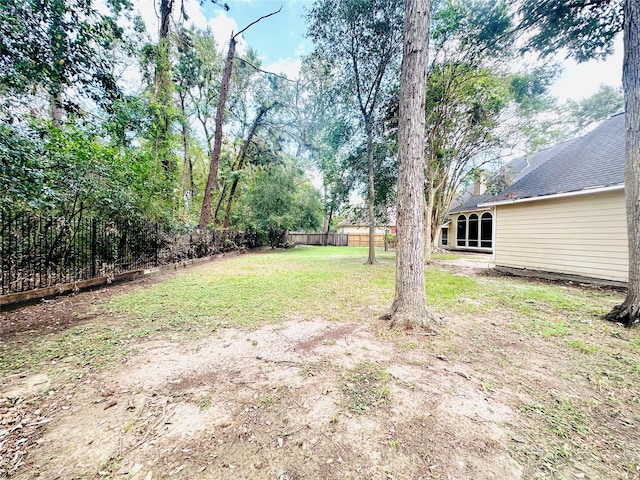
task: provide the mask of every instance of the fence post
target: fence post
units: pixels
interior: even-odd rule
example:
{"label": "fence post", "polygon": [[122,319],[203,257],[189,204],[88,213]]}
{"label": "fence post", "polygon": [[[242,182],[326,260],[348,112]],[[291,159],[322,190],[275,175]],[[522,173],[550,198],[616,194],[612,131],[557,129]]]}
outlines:
{"label": "fence post", "polygon": [[93,217],[91,225],[91,277],[94,278],[96,277],[97,265],[97,219]]}
{"label": "fence post", "polygon": [[[0,254],[1,252],[0,259],[1,263],[0,268],[0,294],[5,295],[5,275],[9,277],[8,268],[10,267],[9,260],[10,253],[9,244],[5,250],[4,238],[9,238],[10,232],[10,215],[8,211],[6,219],[4,209],[0,211],[1,224],[0,227],[2,230],[0,233]],[[10,283],[8,281],[6,292],[9,292]]]}
{"label": "fence post", "polygon": [[154,263],[154,267],[158,267],[158,252],[160,247],[159,228],[159,224],[155,222],[155,247],[154,252],[155,250]]}

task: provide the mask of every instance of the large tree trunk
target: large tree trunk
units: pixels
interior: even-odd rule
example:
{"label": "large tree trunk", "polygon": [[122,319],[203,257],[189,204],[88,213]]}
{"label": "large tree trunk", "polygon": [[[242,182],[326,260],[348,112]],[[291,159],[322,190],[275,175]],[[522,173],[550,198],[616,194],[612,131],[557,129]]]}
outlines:
{"label": "large tree trunk", "polygon": [[195,193],[195,185],[193,175],[193,166],[189,148],[189,129],[186,116],[185,103],[185,98],[182,94],[180,97],[180,104],[182,116],[182,129],[183,151],[183,166],[180,185],[181,187],[182,193],[188,192],[189,205],[190,205]]}
{"label": "large tree trunk", "polygon": [[[59,128],[62,126],[64,111],[62,91],[60,90],[51,98],[50,103],[51,117],[53,126]],[[60,85],[57,87],[61,89]]]}
{"label": "large tree trunk", "polygon": [[609,320],[623,323],[627,326],[640,324],[640,171],[640,25],[640,4],[635,0],[624,0],[624,49],[623,82],[625,98],[626,122],[626,156],[625,189],[626,208],[628,235],[629,267],[628,290],[627,296],[622,305],[617,306],[605,317]]}
{"label": "large tree trunk", "polygon": [[[154,121],[157,127],[154,142],[154,149],[169,180],[176,167],[171,150],[171,124],[175,118],[171,112],[173,89],[171,77],[170,48],[170,43],[168,38],[171,14],[173,7],[173,0],[161,0],[160,7],[160,24],[156,63],[154,92],[156,96],[154,100],[158,107],[154,115]],[[167,198],[171,197],[170,189],[169,185],[164,190]]]}
{"label": "large tree trunk", "polygon": [[173,0],[161,0],[160,9],[160,15],[161,17],[159,33],[159,38],[162,39],[166,38],[168,36],[170,23],[170,17],[173,7]]}
{"label": "large tree trunk", "polygon": [[426,300],[424,268],[424,151],[426,74],[428,53],[429,0],[406,0],[405,9],[404,44],[400,86],[398,152],[397,246],[395,299],[389,313],[383,317],[391,320],[391,327],[411,328],[415,326],[428,327],[433,316],[428,310]]}
{"label": "large tree trunk", "polygon": [[207,180],[199,222],[199,229],[204,230],[207,226],[211,212],[212,196],[213,189],[217,187],[217,177],[221,150],[222,138],[222,129],[224,116],[224,112],[230,84],[236,45],[235,35],[232,34],[230,39],[229,48],[223,73],[215,120],[214,145],[210,158],[210,168]]}
{"label": "large tree trunk", "polygon": [[374,211],[375,197],[374,174],[374,163],[373,140],[373,127],[371,117],[366,119],[367,147],[369,192],[368,199],[369,229],[369,243],[367,264],[376,264],[375,249],[375,216]]}
{"label": "large tree trunk", "polygon": [[327,220],[327,223],[324,237],[323,242],[323,246],[327,246],[328,242],[328,238],[330,233],[331,223],[333,216],[334,210],[333,203],[332,203]]}

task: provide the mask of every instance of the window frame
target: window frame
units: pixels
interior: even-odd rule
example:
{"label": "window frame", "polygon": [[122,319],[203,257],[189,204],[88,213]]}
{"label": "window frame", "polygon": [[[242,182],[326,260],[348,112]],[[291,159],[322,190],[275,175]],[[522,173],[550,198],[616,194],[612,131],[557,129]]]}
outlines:
{"label": "window frame", "polygon": [[[467,216],[464,214],[460,214],[456,220],[456,247],[467,247]],[[464,227],[461,229],[460,227]]]}
{"label": "window frame", "polygon": [[[479,243],[480,248],[493,248],[493,214],[490,212],[484,212],[480,217]],[[488,225],[488,229],[489,233],[488,237],[484,234],[486,225]]]}
{"label": "window frame", "polygon": [[[494,213],[490,211],[485,211],[480,214],[478,212],[460,213],[455,220],[456,229],[455,242],[455,247],[459,249],[463,249],[487,251],[493,250]],[[487,231],[490,235],[482,234]]]}

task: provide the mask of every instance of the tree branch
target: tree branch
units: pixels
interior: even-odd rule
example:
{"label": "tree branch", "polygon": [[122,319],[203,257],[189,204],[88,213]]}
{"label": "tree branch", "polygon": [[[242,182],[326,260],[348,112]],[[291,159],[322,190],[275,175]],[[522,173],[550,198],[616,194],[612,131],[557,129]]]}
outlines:
{"label": "tree branch", "polygon": [[235,39],[236,37],[244,32],[249,29],[249,28],[262,20],[274,15],[278,13],[282,10],[282,6],[276,11],[275,11],[263,16],[252,22],[244,28],[235,34],[234,34],[232,38]]}
{"label": "tree branch", "polygon": [[271,72],[264,70],[261,69],[245,59],[239,57],[235,57],[234,60],[238,60],[245,63],[251,67],[258,72],[259,72],[274,76],[290,82],[293,83],[297,83],[297,81],[296,80],[292,80],[284,76]]}

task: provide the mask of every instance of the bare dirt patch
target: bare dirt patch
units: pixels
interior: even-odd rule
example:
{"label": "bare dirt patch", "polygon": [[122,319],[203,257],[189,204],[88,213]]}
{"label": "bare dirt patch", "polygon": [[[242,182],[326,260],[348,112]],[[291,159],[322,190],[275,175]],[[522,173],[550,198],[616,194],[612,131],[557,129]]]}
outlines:
{"label": "bare dirt patch", "polygon": [[[151,342],[141,346],[140,353],[118,369],[77,381],[73,395],[65,394],[66,408],[52,416],[47,429],[30,448],[14,478],[32,478],[35,474],[45,478],[146,478],[150,471],[153,478],[442,478],[516,478],[521,470],[501,443],[506,435],[502,425],[514,415],[510,407],[487,397],[470,378],[435,357],[414,358],[408,364],[392,343],[376,334],[385,325],[334,324],[326,322],[290,322],[283,325],[265,327],[249,333],[227,329],[210,338],[185,344]],[[390,372],[388,403],[356,413],[346,408],[341,387],[345,371],[366,360]],[[27,376],[22,393],[13,386],[14,395],[29,395]]]}
{"label": "bare dirt patch", "polygon": [[60,332],[77,325],[93,320],[99,315],[95,310],[110,298],[134,288],[159,282],[171,276],[174,272],[159,272],[126,283],[85,291],[70,295],[64,295],[32,302],[28,304],[0,307],[0,341],[6,341],[19,335],[21,339]]}

